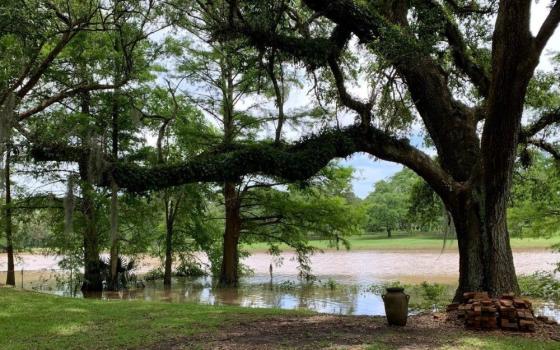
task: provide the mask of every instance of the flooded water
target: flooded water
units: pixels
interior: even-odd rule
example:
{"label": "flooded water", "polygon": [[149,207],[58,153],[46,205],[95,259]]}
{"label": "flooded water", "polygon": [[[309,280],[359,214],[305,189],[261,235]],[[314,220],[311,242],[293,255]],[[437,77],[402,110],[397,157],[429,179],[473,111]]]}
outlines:
{"label": "flooded water", "polygon": [[[370,286],[396,280],[414,285],[424,281],[455,285],[458,274],[458,254],[452,251],[441,253],[437,251],[328,251],[311,257],[312,273],[318,278],[313,284],[303,283],[297,278],[298,270],[293,253],[284,253],[279,257],[272,257],[265,253],[256,253],[242,261],[255,273],[242,279],[241,288],[215,288],[211,278],[175,278],[171,289],[164,289],[162,281],[145,281],[145,288],[118,292],[104,292],[93,297],[108,299],[138,299],[177,302],[191,302],[216,305],[237,305],[249,307],[276,307],[286,309],[307,309],[319,312],[352,315],[385,315],[381,297],[370,290]],[[57,279],[71,278],[57,267],[61,257],[23,254],[18,261],[16,279],[16,284],[25,288],[61,295],[81,297],[79,291],[75,294],[57,284]],[[526,274],[541,270],[551,270],[554,263],[560,260],[560,255],[549,251],[514,251],[517,273]],[[553,303],[539,303],[536,312],[560,320],[560,310]],[[158,260],[153,258],[143,258],[136,273],[140,276],[158,265]],[[5,269],[5,256],[0,257],[0,271]],[[0,272],[0,281],[5,280],[5,273]],[[273,267],[272,279],[269,273],[271,263]]]}

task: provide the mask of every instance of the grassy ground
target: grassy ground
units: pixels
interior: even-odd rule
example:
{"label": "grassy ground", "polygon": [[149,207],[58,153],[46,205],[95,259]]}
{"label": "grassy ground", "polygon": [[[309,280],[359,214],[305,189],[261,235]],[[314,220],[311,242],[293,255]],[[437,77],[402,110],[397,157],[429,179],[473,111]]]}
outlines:
{"label": "grassy ground", "polygon": [[[353,237],[349,239],[351,250],[441,250],[445,241],[441,236],[427,235],[420,235],[412,236],[404,234],[396,234],[391,238],[387,238],[386,235],[366,235]],[[517,250],[530,249],[547,249],[556,244],[560,244],[560,236],[554,236],[550,238],[512,238],[511,243],[512,247]],[[321,249],[336,249],[329,241],[321,240],[313,240],[313,245]],[[267,243],[256,243],[245,247],[250,251],[264,251],[268,249]],[[446,240],[445,249],[451,251],[457,249],[457,240]],[[282,249],[287,249],[287,246],[281,246]],[[342,245],[339,249],[345,249]]]}
{"label": "grassy ground", "polygon": [[560,343],[549,340],[546,332],[540,332],[535,339],[517,335],[505,336],[501,333],[467,332],[457,327],[449,326],[450,322],[436,323],[430,315],[411,318],[407,327],[397,329],[386,326],[383,318],[333,316],[272,309],[256,309],[138,301],[98,301],[65,298],[0,288],[0,349],[119,349],[123,348],[160,349],[174,348],[179,349],[214,348],[240,349],[331,348],[358,349],[387,349],[406,348],[441,349],[558,349]]}
{"label": "grassy ground", "polygon": [[283,310],[257,309],[234,307],[213,307],[195,304],[173,304],[161,302],[89,300],[67,298],[5,288],[0,288],[0,349],[102,349],[132,347],[160,340],[210,331],[239,318],[250,320],[265,316],[289,314],[294,314]]}

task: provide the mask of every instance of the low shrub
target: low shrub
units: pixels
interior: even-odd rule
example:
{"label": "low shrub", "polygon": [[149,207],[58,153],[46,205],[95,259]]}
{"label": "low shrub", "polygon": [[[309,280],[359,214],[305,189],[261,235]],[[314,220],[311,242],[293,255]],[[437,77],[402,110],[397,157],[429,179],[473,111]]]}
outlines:
{"label": "low shrub", "polygon": [[386,292],[386,288],[393,287],[399,287],[404,288],[406,294],[410,295],[409,307],[414,310],[421,311],[429,310],[432,311],[438,311],[444,309],[451,302],[455,288],[453,286],[435,283],[422,282],[420,285],[403,284],[397,281],[387,283],[371,285],[367,290],[368,291],[378,295],[382,295]]}
{"label": "low shrub", "polygon": [[529,275],[519,275],[518,280],[522,295],[531,297],[557,301],[560,301],[560,280],[555,275],[555,273],[551,272],[540,271]]}

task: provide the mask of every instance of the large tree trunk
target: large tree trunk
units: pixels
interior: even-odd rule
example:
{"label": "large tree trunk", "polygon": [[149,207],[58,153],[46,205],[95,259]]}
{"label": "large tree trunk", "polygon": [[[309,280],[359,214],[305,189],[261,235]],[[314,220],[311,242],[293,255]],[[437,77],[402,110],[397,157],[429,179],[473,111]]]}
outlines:
{"label": "large tree trunk", "polygon": [[484,285],[485,289],[494,295],[504,292],[519,292],[507,228],[506,209],[511,186],[511,180],[516,154],[527,87],[537,65],[539,55],[529,29],[531,0],[519,0],[517,1],[501,1],[493,38],[491,87],[487,103],[487,116],[484,126],[481,147],[481,184],[479,193],[476,197],[482,204],[480,214],[483,218],[481,240],[484,259],[483,267]]}
{"label": "large tree trunk", "polygon": [[235,183],[227,182],[224,186],[224,193],[226,217],[225,228],[223,239],[223,255],[219,282],[220,286],[237,286],[238,282],[238,266],[239,268],[238,245],[240,236],[241,228],[240,205]]}
{"label": "large tree trunk", "polygon": [[10,147],[9,144],[6,148],[5,171],[5,198],[4,219],[6,239],[7,265],[7,275],[6,284],[9,285],[15,286],[15,276],[14,253],[13,241],[12,226],[11,192],[10,175],[10,164],[11,160],[10,153]]}
{"label": "large tree trunk", "polygon": [[477,193],[467,193],[458,199],[456,207],[450,210],[454,223],[457,236],[459,251],[459,285],[453,300],[460,301],[464,292],[471,291],[487,291],[494,295],[510,292],[519,292],[513,261],[513,257],[509,241],[509,236],[504,222],[501,232],[495,238],[502,241],[498,243],[487,238],[487,227],[494,226],[483,219],[486,211],[485,205],[490,205],[505,218],[506,207],[504,202],[492,203],[484,202],[485,195]]}

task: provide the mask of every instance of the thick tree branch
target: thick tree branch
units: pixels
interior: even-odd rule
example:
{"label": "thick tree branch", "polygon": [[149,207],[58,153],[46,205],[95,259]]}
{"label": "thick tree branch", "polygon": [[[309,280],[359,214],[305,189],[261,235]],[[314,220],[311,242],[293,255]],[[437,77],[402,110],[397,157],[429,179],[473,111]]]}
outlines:
{"label": "thick tree branch", "polygon": [[487,6],[483,7],[477,6],[473,1],[471,4],[462,6],[458,4],[456,0],[445,0],[444,2],[451,8],[454,13],[460,16],[467,16],[473,14],[480,14],[484,15],[493,13],[493,7],[497,0],[492,0]]}
{"label": "thick tree branch", "polygon": [[539,55],[542,51],[554,33],[560,22],[560,1],[556,1],[554,5],[542,25],[535,39],[535,43],[536,49]]}
{"label": "thick tree branch", "polygon": [[346,107],[356,112],[360,117],[360,119],[364,125],[369,125],[372,119],[372,104],[362,102],[352,97],[348,92],[345,85],[345,80],[343,72],[338,62],[342,49],[346,44],[350,38],[351,34],[349,31],[340,26],[337,26],[331,35],[331,39],[336,48],[328,55],[328,64],[335,80],[335,83],[341,103]]}
{"label": "thick tree branch", "polygon": [[352,97],[347,91],[345,85],[345,81],[343,73],[335,57],[331,56],[329,59],[329,65],[335,79],[335,81],[341,103],[346,107],[353,110],[359,115],[361,120],[364,125],[369,125],[372,119],[372,115],[371,111],[372,107],[369,103],[365,103],[357,100]]}
{"label": "thick tree branch", "polygon": [[470,78],[472,83],[478,88],[480,94],[485,97],[488,96],[490,82],[488,72],[485,71],[484,67],[474,61],[472,57],[469,53],[463,35],[456,24],[446,15],[440,5],[434,1],[430,1],[429,4],[445,24],[444,34],[450,47],[455,65],[466,75]]}
{"label": "thick tree branch", "polygon": [[[135,192],[160,189],[195,182],[214,182],[235,181],[247,174],[258,174],[281,178],[291,181],[305,180],[311,177],[328,164],[332,159],[346,157],[357,152],[366,152],[381,159],[400,163],[406,165],[425,179],[444,200],[449,199],[452,192],[461,190],[460,186],[427,155],[410,145],[407,140],[399,140],[375,128],[355,125],[341,130],[331,129],[310,137],[290,146],[286,146],[264,143],[249,145],[240,145],[212,154],[203,154],[183,164],[161,165],[149,168],[133,164],[117,164],[112,173],[120,188]],[[109,179],[108,173],[102,183],[108,183]]]}
{"label": "thick tree branch", "polygon": [[44,110],[50,106],[65,99],[79,94],[85,92],[89,91],[102,90],[113,89],[123,85],[125,83],[123,82],[117,84],[92,84],[79,86],[69,90],[64,91],[60,93],[47,98],[42,101],[34,107],[22,112],[17,115],[17,120],[22,121]]}
{"label": "thick tree branch", "polygon": [[[458,181],[467,181],[479,150],[479,142],[472,110],[460,102],[455,100],[449,88],[446,74],[414,36],[409,34],[407,29],[393,23],[372,9],[366,8],[351,0],[332,0],[328,1],[304,0],[305,4],[313,10],[319,11],[328,19],[356,35],[362,43],[369,45],[375,53],[382,56],[391,63],[405,80],[417,109],[437,149],[445,169]],[[470,150],[466,157],[464,149]]]}
{"label": "thick tree branch", "polygon": [[37,161],[44,162],[48,161],[59,162],[82,162],[87,160],[90,152],[88,148],[80,146],[70,146],[60,143],[33,143],[31,150],[31,156]]}
{"label": "thick tree branch", "polygon": [[547,127],[556,124],[560,124],[560,107],[559,109],[546,113],[543,115],[535,122],[521,131],[519,141],[520,143],[524,143],[530,138],[534,136],[538,133],[543,130]]}
{"label": "thick tree branch", "polygon": [[225,39],[229,39],[233,36],[241,36],[249,40],[251,44],[259,49],[263,50],[268,46],[289,54],[294,58],[314,67],[326,66],[328,54],[337,48],[330,38],[324,37],[304,38],[296,36],[275,33],[261,28],[254,27],[247,23],[235,23],[214,31],[214,36],[221,37]]}
{"label": "thick tree branch", "polygon": [[26,96],[29,91],[34,88],[37,83],[53,61],[67,45],[70,41],[77,33],[77,31],[68,31],[63,33],[61,38],[58,42],[48,54],[34,71],[29,78],[25,84],[16,92],[16,96],[21,99]]}
{"label": "thick tree branch", "polygon": [[553,144],[545,142],[544,140],[533,139],[529,139],[527,143],[528,143],[537,147],[548,153],[555,159],[560,161],[560,147],[554,146]]}

